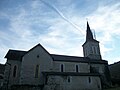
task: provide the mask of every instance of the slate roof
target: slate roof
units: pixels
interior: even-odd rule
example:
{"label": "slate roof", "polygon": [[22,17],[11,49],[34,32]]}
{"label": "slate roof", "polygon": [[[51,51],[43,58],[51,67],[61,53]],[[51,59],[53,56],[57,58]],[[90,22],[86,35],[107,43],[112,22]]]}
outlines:
{"label": "slate roof", "polygon": [[86,37],[86,41],[90,41],[93,40],[93,35],[90,28],[88,21],[87,24],[87,30]]}
{"label": "slate roof", "polygon": [[61,55],[51,54],[51,56],[52,56],[54,61],[73,61],[73,60],[77,62],[77,61],[81,61],[89,59],[84,57],[73,56]]}
{"label": "slate roof", "polygon": [[96,73],[84,73],[72,72],[41,72],[45,75],[56,75],[69,76],[100,76],[100,74]]}
{"label": "slate roof", "polygon": [[14,50],[9,50],[5,57],[6,58],[10,60],[17,60],[21,61],[22,56],[26,53],[26,51]]}
{"label": "slate roof", "polygon": [[87,27],[86,36],[86,40],[84,44],[82,46],[87,42],[89,41],[90,42],[95,42],[99,43],[99,41],[95,40],[93,37],[93,35],[88,22],[87,23]]}
{"label": "slate roof", "polygon": [[45,49],[44,48],[42,45],[39,44],[37,45],[31,49],[27,51],[12,50],[9,50],[5,57],[6,58],[9,60],[15,60],[22,61],[22,57],[27,53],[34,49],[35,47],[39,46],[43,48],[53,59],[53,61],[57,61],[68,62],[77,62],[88,63],[92,63],[105,64],[108,62],[104,60],[99,60],[91,59],[87,57],[83,57],[73,56],[61,55],[51,54]]}
{"label": "slate roof", "polygon": [[89,63],[96,63],[103,64],[107,64],[108,62],[104,60],[101,60],[91,59],[87,57],[83,57],[73,56],[61,55],[51,54],[52,57],[54,61],[58,61],[69,62],[76,62]]}

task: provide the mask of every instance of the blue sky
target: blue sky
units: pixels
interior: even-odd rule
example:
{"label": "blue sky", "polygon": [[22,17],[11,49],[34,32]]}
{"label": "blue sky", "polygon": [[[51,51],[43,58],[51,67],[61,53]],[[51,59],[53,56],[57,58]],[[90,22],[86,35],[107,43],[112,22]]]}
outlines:
{"label": "blue sky", "polygon": [[102,57],[104,60],[108,60],[109,64],[119,61],[120,61],[120,52],[119,54],[120,48],[120,0],[42,0],[0,0],[0,63],[4,63],[7,61],[4,58],[9,49],[22,50],[28,50],[34,46],[39,43],[49,52],[52,54],[57,54],[77,56],[83,56],[83,52],[82,45],[85,41],[86,25],[88,19],[90,26],[92,30],[95,30],[97,40],[100,41],[100,46]]}

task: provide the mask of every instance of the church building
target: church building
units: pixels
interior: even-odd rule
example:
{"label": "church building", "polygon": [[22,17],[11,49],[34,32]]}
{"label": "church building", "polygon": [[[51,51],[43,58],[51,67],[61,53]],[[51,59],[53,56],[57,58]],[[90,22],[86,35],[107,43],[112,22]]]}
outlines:
{"label": "church building", "polygon": [[[38,88],[36,89],[33,88],[29,90],[101,90],[102,88],[109,87],[110,85],[110,79],[108,66],[108,62],[105,60],[103,60],[101,55],[100,50],[99,41],[93,38],[93,34],[92,33],[89,25],[87,21],[86,42],[82,45],[83,49],[84,57],[75,56],[59,55],[55,54],[51,54],[40,44],[37,45],[27,51],[13,50],[9,50],[6,55],[5,58],[7,58],[5,69],[4,78],[4,86],[5,86],[10,89],[11,88],[13,88],[12,90],[14,90],[14,88],[12,87],[16,87],[16,90],[20,90],[20,87],[25,87],[26,86],[30,88],[30,87],[34,87]],[[17,88],[18,86],[19,86],[19,88]]]}

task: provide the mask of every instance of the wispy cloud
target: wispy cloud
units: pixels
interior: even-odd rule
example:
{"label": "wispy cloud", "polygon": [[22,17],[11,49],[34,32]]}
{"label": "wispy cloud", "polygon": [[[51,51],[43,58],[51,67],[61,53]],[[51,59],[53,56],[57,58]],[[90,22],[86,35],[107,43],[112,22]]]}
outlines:
{"label": "wispy cloud", "polygon": [[[114,36],[119,37],[120,31],[119,32],[120,25],[119,27],[120,13],[120,3],[115,3],[111,6],[112,5],[105,5],[101,4],[98,6],[94,5],[97,8],[93,8],[92,6],[89,6],[93,9],[90,9],[91,12],[87,13],[84,13],[84,10],[86,11],[88,10],[89,11],[88,7],[87,10],[82,9],[86,7],[80,7],[77,2],[77,4],[71,0],[67,1],[60,0],[53,2],[51,0],[51,2],[48,1],[49,5],[47,6],[43,0],[42,1],[42,2],[38,0],[32,0],[28,2],[27,2],[23,5],[19,5],[17,8],[17,12],[14,8],[14,14],[10,13],[13,9],[12,8],[8,10],[8,12],[0,12],[0,16],[1,16],[6,19],[8,19],[10,23],[9,22],[8,30],[0,30],[0,43],[1,45],[0,50],[1,48],[0,57],[0,62],[5,63],[5,61],[3,58],[9,49],[16,49],[27,50],[29,49],[38,43],[41,43],[50,53],[63,54],[72,55],[83,56],[82,44],[83,44],[85,40],[85,35],[80,34],[82,33],[80,32],[85,33],[86,29],[86,18],[88,18],[90,25],[91,29],[95,29],[96,33],[97,40],[101,41],[100,42],[101,52],[103,56],[103,58],[112,60],[108,57],[113,53],[109,53],[116,49],[114,42]],[[111,64],[114,61],[110,61]],[[81,4],[80,0],[79,3]],[[52,5],[51,7],[51,3],[52,2]],[[68,5],[69,3],[69,6],[65,6]],[[114,57],[117,58],[118,56]],[[84,5],[87,6],[87,4]],[[97,4],[98,5],[98,1]]]}

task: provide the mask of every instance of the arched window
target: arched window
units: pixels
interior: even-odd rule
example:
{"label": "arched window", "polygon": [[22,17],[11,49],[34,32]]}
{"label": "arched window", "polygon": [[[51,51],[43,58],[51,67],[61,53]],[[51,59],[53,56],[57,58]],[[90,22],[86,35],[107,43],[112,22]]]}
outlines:
{"label": "arched window", "polygon": [[93,54],[93,51],[91,46],[90,49],[91,54]]}
{"label": "arched window", "polygon": [[13,69],[13,77],[16,77],[16,71],[17,73],[16,69],[17,71],[17,66],[15,65]]}
{"label": "arched window", "polygon": [[94,47],[94,52],[96,55],[96,47]]}
{"label": "arched window", "polygon": [[87,52],[87,48],[85,52],[86,53],[86,57],[88,53]]}
{"label": "arched window", "polygon": [[76,66],[75,69],[76,67],[76,72],[79,72],[79,68],[77,64]]}
{"label": "arched window", "polygon": [[97,49],[97,53],[100,54],[100,50],[98,46]]}
{"label": "arched window", "polygon": [[63,65],[62,63],[60,69],[61,71],[62,73],[64,68]]}
{"label": "arched window", "polygon": [[38,78],[39,66],[40,65],[36,65],[35,72],[35,78]]}
{"label": "arched window", "polygon": [[70,84],[70,77],[68,77],[68,81]]}
{"label": "arched window", "polygon": [[91,78],[89,76],[88,80],[89,78],[89,83],[91,83]]}

